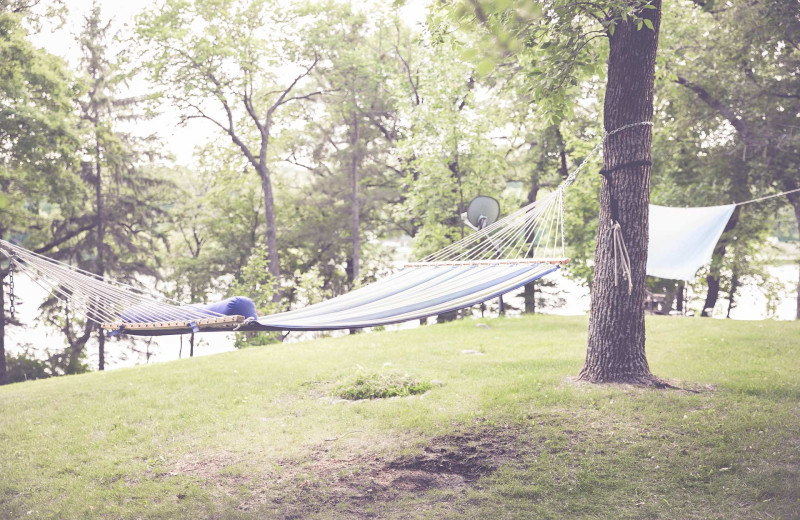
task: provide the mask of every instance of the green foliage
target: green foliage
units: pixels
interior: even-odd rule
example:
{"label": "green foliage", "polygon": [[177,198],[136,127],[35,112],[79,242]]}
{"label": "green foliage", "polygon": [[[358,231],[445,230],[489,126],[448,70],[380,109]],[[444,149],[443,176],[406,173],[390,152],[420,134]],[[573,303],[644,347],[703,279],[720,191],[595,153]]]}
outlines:
{"label": "green foliage", "polygon": [[230,293],[231,275],[235,278],[251,256],[264,230],[263,199],[259,185],[252,182],[254,176],[245,170],[241,156],[229,149],[210,146],[198,150],[198,165],[193,169],[179,169],[171,172],[172,180],[178,188],[174,193],[170,206],[171,221],[168,227],[166,243],[170,245],[169,259],[166,263],[169,279],[176,282],[171,296],[181,301],[202,302]]}
{"label": "green foliage", "polygon": [[[77,220],[80,214],[74,200],[80,198],[83,188],[75,172],[77,140],[76,119],[72,105],[73,88],[72,79],[63,61],[33,46],[29,41],[20,16],[6,12],[0,12],[0,128],[0,146],[4,150],[0,167],[0,212],[2,219],[0,234],[5,238],[12,237],[34,247],[52,240],[53,227],[66,226],[72,220]],[[49,221],[55,221],[52,227],[45,224]]]}
{"label": "green foliage", "polygon": [[[230,296],[243,295],[251,298],[254,302],[259,316],[270,314],[280,310],[280,306],[271,300],[274,293],[276,281],[267,268],[269,262],[265,247],[256,244],[252,254],[245,264],[229,289]],[[237,348],[256,345],[263,345],[278,342],[282,339],[280,333],[263,332],[254,334],[237,333],[234,345]]]}
{"label": "green foliage", "polygon": [[[84,22],[84,27],[78,38],[83,57],[74,96],[80,122],[77,126],[75,152],[81,155],[81,163],[73,166],[74,174],[82,184],[80,192],[71,194],[70,203],[81,216],[93,224],[90,233],[77,233],[69,240],[60,241],[57,249],[48,253],[87,271],[108,276],[131,285],[142,285],[142,277],[161,278],[158,268],[157,243],[162,237],[159,226],[168,219],[164,208],[171,185],[164,177],[163,170],[154,164],[160,144],[122,130],[125,122],[147,119],[148,114],[143,99],[122,97],[121,93],[130,77],[124,57],[109,55],[107,49],[110,38],[110,22],[104,22],[99,7],[95,6]],[[64,335],[67,345],[63,357],[63,367],[68,374],[80,370],[80,358],[93,333],[102,334],[95,323],[67,313],[54,296],[42,305],[42,322],[51,325]]]}
{"label": "green foliage", "polygon": [[339,398],[348,400],[381,399],[395,397],[403,397],[425,393],[433,387],[431,383],[413,378],[407,374],[402,374],[390,371],[370,372],[360,367],[355,375],[349,377],[337,383],[332,391],[332,395]]}
{"label": "green foliage", "polygon": [[27,351],[16,354],[5,354],[7,370],[7,383],[21,382],[51,377],[52,375],[46,362],[37,358],[35,353],[31,353],[29,349]]}
{"label": "green foliage", "polygon": [[[795,94],[799,90],[796,75],[785,72],[797,69],[800,59],[796,33],[798,23],[795,10],[784,2],[763,2],[756,11],[748,2],[730,1],[723,10],[715,8],[712,3],[684,1],[665,11],[664,31],[660,53],[657,114],[662,123],[656,126],[654,140],[654,175],[652,188],[654,201],[661,204],[694,206],[711,205],[747,200],[772,192],[790,190],[800,186],[797,164],[797,133],[792,129],[800,116],[800,101]],[[774,284],[765,273],[764,265],[774,256],[767,244],[777,209],[786,199],[745,206],[733,232],[723,235],[722,241],[729,244],[724,259],[717,248],[710,274],[721,277],[722,287],[735,294],[743,279],[754,282],[774,295]],[[696,288],[703,291],[702,281]],[[686,45],[690,40],[698,45]]]}
{"label": "green foliage", "polygon": [[576,91],[584,80],[603,74],[607,50],[606,37],[613,35],[615,26],[623,19],[629,19],[640,29],[644,26],[651,31],[653,27],[641,16],[646,9],[652,8],[650,0],[610,0],[599,3],[556,0],[546,4],[533,0],[521,2],[489,1],[468,2],[458,1],[446,4],[433,16],[434,35],[443,35],[465,27],[477,42],[480,70],[486,73],[500,67],[517,66],[524,75],[532,101],[536,104],[541,115],[548,124],[555,124],[572,115]]}

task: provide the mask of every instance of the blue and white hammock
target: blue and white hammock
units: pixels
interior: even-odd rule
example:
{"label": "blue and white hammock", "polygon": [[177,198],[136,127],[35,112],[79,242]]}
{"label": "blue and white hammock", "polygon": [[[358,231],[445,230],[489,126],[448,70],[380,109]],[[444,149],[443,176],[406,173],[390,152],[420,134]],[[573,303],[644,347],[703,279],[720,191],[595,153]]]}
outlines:
{"label": "blue and white hammock", "polygon": [[564,225],[563,192],[578,171],[570,179],[542,200],[533,203],[445,248],[378,281],[327,301],[296,310],[258,317],[252,301],[242,296],[209,305],[185,305],[143,288],[128,285],[90,273],[35,253],[0,239],[0,249],[9,259],[14,269],[25,273],[40,286],[112,334],[161,335],[203,331],[279,331],[329,330],[371,327],[415,320],[475,305],[521,287],[556,270],[568,261],[564,253]]}

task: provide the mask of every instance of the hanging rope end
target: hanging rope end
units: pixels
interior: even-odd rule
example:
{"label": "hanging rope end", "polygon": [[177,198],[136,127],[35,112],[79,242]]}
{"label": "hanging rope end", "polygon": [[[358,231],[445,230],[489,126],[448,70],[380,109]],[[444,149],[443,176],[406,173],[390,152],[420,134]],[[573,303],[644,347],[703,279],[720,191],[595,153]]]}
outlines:
{"label": "hanging rope end", "polygon": [[625,244],[621,227],[618,221],[612,220],[612,225],[611,229],[614,260],[614,285],[618,287],[618,275],[619,269],[621,266],[623,277],[627,280],[628,286],[628,295],[632,295],[632,274],[630,260],[627,248]]}

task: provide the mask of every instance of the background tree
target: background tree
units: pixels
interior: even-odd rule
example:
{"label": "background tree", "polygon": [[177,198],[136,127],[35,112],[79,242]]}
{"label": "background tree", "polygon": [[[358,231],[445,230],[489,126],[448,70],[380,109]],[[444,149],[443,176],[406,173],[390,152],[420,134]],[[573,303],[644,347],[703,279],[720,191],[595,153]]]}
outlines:
{"label": "background tree", "polygon": [[[94,237],[86,235],[62,246],[62,254],[76,265],[101,276],[105,275],[137,285],[142,275],[158,279],[157,259],[151,254],[160,235],[158,225],[166,218],[161,204],[166,185],[157,170],[147,163],[157,154],[151,140],[125,131],[124,124],[147,118],[142,99],[119,96],[129,76],[123,69],[125,56],[108,57],[110,22],[104,21],[98,5],[85,17],[83,30],[78,39],[82,53],[83,87],[78,103],[82,125],[84,159],[80,166],[80,175],[88,186],[87,195],[83,202],[87,211],[93,213],[97,224]],[[103,370],[105,366],[105,335],[96,323],[73,316],[51,300],[52,305],[46,305],[46,320],[60,329],[66,337],[69,347],[64,358],[67,374],[73,370],[91,336],[95,334],[98,347],[98,369]]]}
{"label": "background tree", "polygon": [[[300,206],[300,197],[306,198],[304,213],[319,211],[320,215],[311,219],[308,224],[297,223],[297,229],[305,238],[322,234],[318,250],[334,265],[344,264],[347,290],[361,282],[363,264],[369,267],[371,257],[364,258],[369,241],[386,232],[387,206],[396,196],[398,182],[394,174],[396,170],[391,164],[392,135],[397,124],[398,115],[393,94],[387,86],[398,69],[393,47],[391,13],[373,12],[371,16],[345,5],[335,4],[329,17],[330,42],[326,44],[322,57],[329,65],[317,78],[319,89],[329,93],[312,104],[297,105],[295,111],[304,123],[302,129],[287,134],[287,162],[300,170],[293,178],[302,189],[294,206]],[[309,198],[324,197],[334,203],[309,204]],[[315,240],[303,247],[295,241],[295,247],[307,248],[312,259]]]}
{"label": "background tree", "polygon": [[[163,97],[180,109],[186,119],[201,119],[212,123],[227,135],[247,160],[260,179],[264,200],[266,244],[269,257],[269,271],[277,281],[281,277],[270,145],[282,107],[289,103],[312,99],[319,91],[301,91],[319,65],[320,51],[316,48],[314,35],[322,30],[322,26],[313,26],[313,15],[266,0],[256,0],[221,3],[215,0],[195,0],[191,2],[168,0],[163,7],[140,14],[137,30],[138,40],[147,56],[146,66],[154,83],[163,87]],[[280,73],[286,70],[297,70],[288,79]],[[280,301],[280,291],[275,291],[274,300]]]}
{"label": "background tree", "polygon": [[[728,174],[719,176],[720,181],[727,183],[727,202],[747,200],[770,191],[784,191],[800,188],[800,178],[796,167],[798,139],[796,129],[800,111],[800,36],[800,13],[793,3],[767,0],[755,3],[736,1],[717,6],[712,2],[678,2],[675,7],[667,36],[668,51],[664,63],[668,78],[681,88],[698,107],[686,107],[713,125],[705,141],[712,141],[712,146],[726,151]],[[749,240],[759,235],[747,229],[736,231],[743,221],[741,213],[745,208],[737,208],[715,250],[711,269],[707,277],[708,292],[703,309],[704,316],[713,310],[720,292],[726,250],[735,241]],[[770,207],[746,207],[750,216],[746,225],[753,227],[753,220],[767,223]],[[787,200],[795,206],[798,199],[790,195]],[[687,19],[692,23],[677,23]]]}
{"label": "background tree", "polygon": [[[123,57],[108,58],[107,53],[109,24],[102,21],[100,9],[96,6],[87,17],[79,41],[83,56],[81,64],[83,68],[76,104],[81,123],[77,150],[84,158],[74,172],[85,184],[81,196],[75,196],[72,201],[91,217],[96,226],[95,233],[78,235],[68,241],[62,241],[53,255],[85,270],[112,277],[134,285],[141,285],[142,277],[159,278],[154,242],[159,238],[158,224],[164,220],[163,195],[166,185],[157,170],[148,162],[156,156],[150,139],[138,137],[122,128],[126,122],[146,117],[140,99],[120,97],[119,93],[129,76],[122,70]],[[73,314],[54,293],[42,306],[42,322],[62,331],[68,347],[62,350],[47,349],[51,364],[63,373],[73,373],[85,370],[86,346],[96,332],[98,347],[98,368],[105,368],[105,339],[97,324]]]}
{"label": "background tree", "polygon": [[[62,243],[91,230],[95,221],[84,213],[76,200],[80,200],[84,187],[71,168],[76,162],[76,121],[72,109],[72,78],[63,61],[31,44],[25,25],[25,17],[34,15],[21,2],[5,2],[0,5],[0,150],[0,237],[13,240],[41,253],[58,256],[56,250]],[[6,372],[5,327],[10,323],[5,300],[8,266],[6,262],[0,268],[0,288],[4,289],[0,302],[0,384],[7,382]]]}

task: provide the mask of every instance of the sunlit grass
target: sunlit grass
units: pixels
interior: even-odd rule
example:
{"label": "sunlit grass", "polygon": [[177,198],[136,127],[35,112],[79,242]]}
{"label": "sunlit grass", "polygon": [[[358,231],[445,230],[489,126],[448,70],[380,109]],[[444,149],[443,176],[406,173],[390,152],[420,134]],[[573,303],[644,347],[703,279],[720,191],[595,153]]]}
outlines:
{"label": "sunlit grass", "polygon": [[[353,511],[371,511],[379,517],[638,518],[794,518],[800,510],[800,323],[658,318],[648,321],[648,358],[654,373],[700,393],[575,384],[566,378],[579,372],[585,352],[586,318],[541,317],[487,320],[488,330],[471,320],[404,331],[364,334],[297,344],[271,346],[148,366],[18,384],[0,388],[0,518],[176,518],[353,517]],[[402,491],[391,500],[366,500],[339,488],[346,483],[361,482],[378,462],[423,454],[426,446],[455,432],[492,437],[495,431],[513,439],[514,456],[500,457],[491,472],[463,487]],[[338,387],[356,388],[358,375],[394,374],[413,382],[437,383],[419,395],[347,402],[331,398]],[[370,486],[358,492],[368,497]]]}

